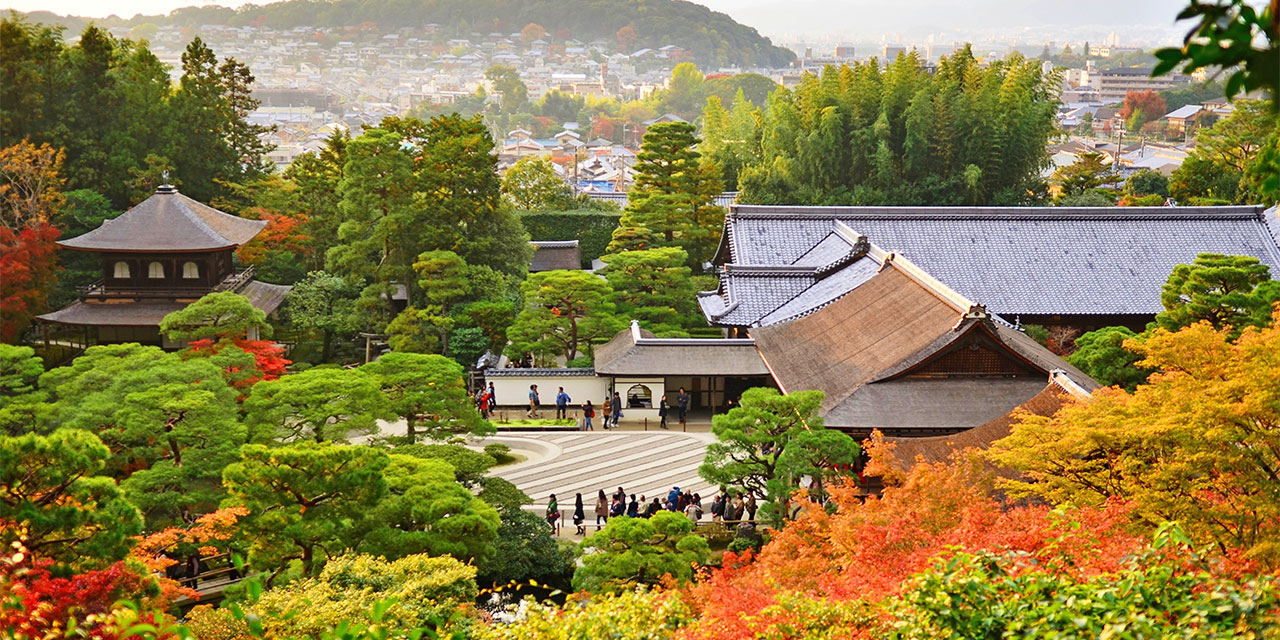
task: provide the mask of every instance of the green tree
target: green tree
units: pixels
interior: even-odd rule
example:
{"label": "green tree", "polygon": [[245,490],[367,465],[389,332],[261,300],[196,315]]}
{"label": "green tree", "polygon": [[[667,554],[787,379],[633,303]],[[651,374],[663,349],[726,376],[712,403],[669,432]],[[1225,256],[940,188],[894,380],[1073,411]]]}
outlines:
{"label": "green tree", "polygon": [[1167,177],[1156,171],[1148,169],[1143,169],[1133,173],[1126,181],[1124,190],[1127,195],[1136,196],[1150,195],[1169,196],[1169,181]]}
{"label": "green tree", "polygon": [[236,392],[227,382],[220,367],[207,358],[186,358],[153,347],[127,344],[93,346],[68,366],[52,370],[41,377],[41,389],[56,400],[54,417],[63,429],[72,428],[92,432],[109,446],[112,454],[108,470],[119,479],[126,496],[145,513],[150,521],[164,523],[177,521],[185,510],[198,512],[213,510],[223,495],[219,480],[222,468],[235,459],[237,448],[245,442],[245,429],[237,417]]}
{"label": "green tree", "polygon": [[701,317],[697,312],[695,294],[686,252],[677,247],[669,247],[648,250],[626,251],[603,257],[608,266],[605,272],[608,282],[613,291],[613,301],[620,316],[641,321],[644,326],[660,336],[687,336],[686,329],[701,323]]}
{"label": "green tree", "polygon": [[501,187],[504,198],[517,209],[528,211],[558,208],[567,210],[572,204],[572,194],[567,183],[556,174],[550,161],[545,157],[529,156],[518,160],[504,175]]}
{"label": "green tree", "polygon": [[354,537],[363,518],[387,494],[387,482],[382,475],[390,460],[385,452],[373,448],[302,442],[272,449],[262,445],[245,445],[240,452],[241,460],[226,467],[223,476],[229,497],[227,503],[246,507],[250,514],[240,521],[240,528],[249,546],[249,561],[254,567],[270,572],[267,585],[289,569],[291,561],[298,561],[300,573],[306,576],[316,575],[329,557],[355,544]]}
{"label": "green tree", "polygon": [[621,517],[611,519],[604,529],[583,540],[582,547],[586,551],[573,577],[574,590],[597,592],[618,592],[628,590],[638,585],[656,585],[667,574],[682,584],[692,579],[695,566],[706,563],[711,552],[705,539],[693,533],[694,525],[684,514],[661,510],[650,519]]}
{"label": "green tree", "polygon": [[377,432],[377,420],[394,418],[377,377],[364,370],[318,367],[272,380],[265,380],[254,385],[243,405],[250,442],[289,441],[312,438],[317,443],[336,440],[344,441],[353,434],[372,434]]}
{"label": "green tree", "polygon": [[1054,174],[1053,179],[1058,182],[1064,196],[1080,195],[1092,189],[1108,183],[1112,177],[1109,169],[1103,162],[1102,154],[1094,152],[1087,152],[1081,154],[1073,164],[1058,169]]}
{"label": "green tree", "polygon": [[322,335],[321,362],[328,362],[331,356],[334,336],[351,334],[357,329],[358,320],[353,317],[355,310],[355,301],[359,292],[343,278],[321,271],[312,271],[303,280],[294,284],[286,297],[286,311],[292,325],[299,329],[320,331]]}
{"label": "green tree", "polygon": [[363,365],[360,369],[372,375],[379,383],[392,411],[406,420],[409,443],[417,442],[418,427],[424,427],[429,438],[440,440],[460,434],[485,435],[495,432],[493,426],[480,416],[467,393],[462,367],[444,356],[392,352],[384,355],[374,362]]}
{"label": "green tree", "polygon": [[36,382],[44,372],[43,359],[34,355],[36,351],[32,347],[0,344],[0,433],[16,436],[40,431],[54,409],[48,402],[48,393],[37,389]]}
{"label": "green tree", "polygon": [[384,474],[388,493],[365,514],[364,524],[366,528],[359,537],[358,549],[391,559],[413,554],[450,555],[460,560],[481,563],[492,556],[499,526],[499,515],[494,509],[455,481],[453,468],[447,462],[393,453]]}
{"label": "green tree", "polygon": [[1247,326],[1265,327],[1269,324],[1272,306],[1280,299],[1280,284],[1271,280],[1268,267],[1252,256],[1228,256],[1217,254],[1199,254],[1192,265],[1177,265],[1162,288],[1161,301],[1166,310],[1155,317],[1156,325],[1171,331],[1202,321],[1207,321],[1217,329],[1227,328],[1237,335]]}
{"label": "green tree", "polygon": [[659,94],[659,111],[666,113],[675,113],[683,117],[692,118],[698,114],[700,107],[706,102],[704,75],[694,63],[682,62],[673,68],[670,80],[667,89]]}
{"label": "green tree", "polygon": [[246,296],[230,291],[224,291],[207,294],[183,309],[169,313],[161,320],[160,331],[169,340],[175,342],[187,342],[206,339],[237,339],[249,337],[256,339],[257,335],[270,336],[270,326],[263,311],[255,307]]}
{"label": "green tree", "polygon": [[714,205],[714,199],[721,191],[720,170],[712,165],[700,164],[700,154],[692,148],[700,142],[694,135],[693,125],[683,122],[655,123],[644,135],[644,143],[635,168],[637,173],[635,185],[629,193],[628,204],[619,223],[624,228],[643,227],[657,234],[664,246],[681,246],[688,253],[691,267],[700,272],[703,264],[712,256],[723,222],[724,209]]}
{"label": "green tree", "polygon": [[818,414],[824,395],[821,391],[797,391],[784,396],[772,388],[751,388],[742,395],[741,405],[725,414],[714,417],[712,429],[717,441],[709,445],[698,475],[706,480],[719,485],[740,487],[764,503],[761,507],[762,517],[779,525],[786,516],[784,506],[803,475],[814,474],[815,488],[820,488],[824,478],[836,473],[834,465],[853,463],[861,453],[857,442],[847,435],[826,429]]}
{"label": "green tree", "polygon": [[541,516],[518,507],[498,510],[501,516],[493,556],[479,565],[478,582],[486,587],[525,583],[532,581],[555,588],[568,590],[574,570],[574,554],[571,546],[560,545]]}
{"label": "green tree", "polygon": [[94,434],[74,429],[63,429],[46,436],[31,434],[16,437],[0,436],[0,523],[0,543],[7,549],[19,542],[34,558],[47,559],[78,570],[99,568],[123,558],[142,529],[142,520],[136,509],[125,499],[112,479],[98,474],[104,469],[110,452]]}
{"label": "green tree", "polygon": [[424,459],[433,459],[445,462],[451,466],[457,482],[469,488],[479,485],[484,478],[487,471],[497,463],[496,458],[484,452],[476,451],[465,446],[453,444],[406,444],[395,447],[394,454],[406,455]]}
{"label": "green tree", "polygon": [[508,332],[511,342],[508,350],[515,355],[529,350],[544,357],[561,356],[567,361],[572,360],[585,348],[612,337],[621,327],[621,323],[613,316],[612,291],[607,282],[587,272],[575,270],[556,270],[530,274],[522,287],[527,306],[516,317]]}
{"label": "green tree", "polygon": [[517,69],[506,65],[495,65],[488,68],[485,73],[485,77],[493,83],[493,89],[501,95],[501,111],[505,114],[515,114],[525,111],[528,105],[528,90]]}
{"label": "green tree", "polygon": [[317,152],[304,154],[296,158],[283,173],[284,180],[295,187],[292,202],[296,209],[308,213],[301,229],[308,239],[310,252],[307,257],[307,270],[323,270],[329,250],[340,241],[338,231],[343,219],[339,186],[343,180],[347,157],[346,148],[351,138],[345,130],[337,129],[325,141],[325,146]]}
{"label": "green tree", "polygon": [[1140,367],[1136,364],[1141,358],[1137,353],[1125,348],[1124,343],[1128,340],[1141,340],[1140,336],[1128,328],[1116,326],[1103,328],[1085,333],[1075,340],[1076,351],[1066,358],[1069,362],[1103,385],[1116,385],[1133,392],[1137,385],[1146,382],[1151,370]]}
{"label": "green tree", "polygon": [[451,251],[431,251],[420,254],[412,266],[419,278],[418,283],[421,290],[424,306],[416,311],[420,320],[434,331],[442,352],[449,354],[448,335],[454,323],[450,313],[454,304],[464,299],[471,290],[471,271],[461,257]]}
{"label": "green tree", "polygon": [[1280,42],[1275,22],[1279,11],[1273,2],[1269,7],[1259,10],[1244,0],[1214,0],[1210,2],[1193,1],[1177,15],[1177,19],[1198,21],[1189,31],[1181,48],[1166,48],[1154,52],[1159,61],[1152,72],[1153,76],[1163,75],[1182,65],[1182,71],[1188,75],[1200,68],[1215,68],[1220,72],[1229,72],[1224,91],[1228,98],[1260,89],[1268,89],[1273,101],[1280,100]]}
{"label": "green tree", "polygon": [[1275,160],[1268,160],[1268,155],[1263,153],[1268,138],[1280,125],[1276,114],[1270,111],[1265,101],[1240,100],[1235,103],[1231,115],[1197,132],[1195,151],[1171,174],[1170,194],[1181,201],[1202,198],[1221,199],[1239,203],[1259,202],[1258,195],[1250,187],[1254,182],[1246,177],[1258,173],[1273,173]]}

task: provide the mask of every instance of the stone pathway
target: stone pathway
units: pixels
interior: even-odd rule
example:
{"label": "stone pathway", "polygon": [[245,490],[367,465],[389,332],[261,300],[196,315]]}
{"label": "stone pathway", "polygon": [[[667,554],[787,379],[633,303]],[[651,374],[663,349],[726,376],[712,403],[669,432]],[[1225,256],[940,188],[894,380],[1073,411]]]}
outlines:
{"label": "stone pathway", "polygon": [[543,511],[551,493],[555,493],[566,518],[571,517],[576,493],[582,492],[588,522],[594,522],[594,502],[600,488],[610,495],[621,485],[628,494],[645,495],[649,499],[664,496],[675,486],[701,494],[705,505],[709,505],[714,488],[698,476],[697,469],[703,459],[706,446],[714,437],[708,432],[692,433],[619,431],[611,432],[594,431],[563,433],[504,433],[479,441],[478,446],[500,441],[528,459],[520,463],[495,469],[491,473],[512,482],[534,499],[536,505],[530,508],[539,513]]}

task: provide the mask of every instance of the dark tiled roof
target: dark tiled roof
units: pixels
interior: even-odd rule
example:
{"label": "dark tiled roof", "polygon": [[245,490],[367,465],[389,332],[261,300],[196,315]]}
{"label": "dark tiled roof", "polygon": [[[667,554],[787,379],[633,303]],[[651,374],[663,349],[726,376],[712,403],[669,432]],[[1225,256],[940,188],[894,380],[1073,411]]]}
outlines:
{"label": "dark tiled roof", "polygon": [[[83,326],[158,326],[165,315],[185,308],[192,300],[130,300],[86,301],[76,302],[60,310],[39,316],[41,320],[59,324]],[[291,287],[260,282],[255,280],[248,283],[237,292],[246,296],[254,306],[268,314],[272,313],[280,306]]]}
{"label": "dark tiled roof", "polygon": [[857,430],[886,429],[902,432],[918,430],[922,433],[980,425],[1006,414],[1045,388],[1046,376],[1024,376],[1012,378],[947,378],[927,379],[907,378],[864,385],[823,416],[828,425]]}
{"label": "dark tiled roof", "polygon": [[591,368],[492,368],[484,370],[484,377],[591,377],[595,375],[595,370]]}
{"label": "dark tiled roof", "polygon": [[[825,250],[837,221],[866,236],[876,246],[902,255],[961,294],[1008,318],[1020,314],[1155,314],[1163,309],[1158,295],[1174,266],[1192,262],[1197,254],[1207,252],[1255,256],[1280,278],[1280,224],[1275,207],[1265,213],[1260,207],[1006,208],[834,207],[769,207],[736,205],[726,220],[726,231],[718,258],[721,262],[761,266],[798,264]],[[781,288],[777,297],[789,294],[789,289]]]}
{"label": "dark tiled roof", "polygon": [[581,256],[577,239],[570,241],[536,241],[530,243],[535,250],[530,262],[529,272],[537,272],[555,270],[575,270],[581,268]]}
{"label": "dark tiled roof", "polygon": [[171,187],[161,187],[153,195],[113,220],[107,220],[98,228],[76,237],[58,242],[62,247],[93,251],[128,251],[132,252],[169,251],[206,251],[236,247],[247,243],[267,225],[266,221],[247,219],[224,213],[179,193]]}
{"label": "dark tiled roof", "polygon": [[653,337],[651,333],[641,330],[634,320],[631,327],[620,332],[610,342],[595,348],[595,372],[604,375],[690,376],[768,376],[769,372],[751,339],[695,338],[666,339]]}

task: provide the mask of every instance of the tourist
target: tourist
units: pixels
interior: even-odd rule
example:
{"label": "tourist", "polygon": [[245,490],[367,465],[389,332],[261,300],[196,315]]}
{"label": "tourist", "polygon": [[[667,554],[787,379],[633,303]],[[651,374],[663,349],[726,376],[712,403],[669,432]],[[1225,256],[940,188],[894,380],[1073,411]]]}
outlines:
{"label": "tourist", "polygon": [[639,516],[639,504],[634,493],[630,497],[630,501],[627,507],[626,514],[628,517],[635,518]]}
{"label": "tourist", "polygon": [[651,503],[648,504],[643,517],[650,518],[663,508],[659,502],[659,498],[654,498]]}
{"label": "tourist", "polygon": [[610,517],[621,517],[625,512],[626,507],[624,499],[614,496],[610,511]]}
{"label": "tourist", "polygon": [[573,519],[576,529],[576,534],[585,536],[586,532],[584,524],[585,520],[585,516],[583,498],[581,493],[576,493],[575,508],[573,514]]}
{"label": "tourist", "polygon": [[591,401],[588,399],[582,407],[584,419],[584,430],[594,430],[592,420],[595,414],[595,410]]}
{"label": "tourist", "polygon": [[617,491],[613,495],[614,499],[624,501],[626,500],[626,494],[622,487],[620,486]]}
{"label": "tourist", "polygon": [[666,395],[664,393],[659,401],[658,412],[660,420],[660,426],[663,430],[668,428],[667,424],[668,406]]}
{"label": "tourist", "polygon": [[613,426],[616,430],[618,426],[618,422],[622,416],[622,402],[619,393],[615,391],[611,400]]}
{"label": "tourist", "polygon": [[571,400],[570,396],[565,392],[563,387],[559,387],[559,389],[555,399],[556,405],[556,420],[562,420],[567,419],[567,408],[568,404]]}
{"label": "tourist", "polygon": [[603,428],[607,430],[610,429],[611,407],[612,406],[611,399],[608,393],[606,393],[606,397],[602,405],[602,414],[603,418],[602,422]]}
{"label": "tourist", "polygon": [[691,503],[696,506],[698,517],[699,520],[702,516],[704,511],[700,494],[694,493],[692,497]]}
{"label": "tourist", "polygon": [[745,505],[745,508],[747,513],[748,519],[754,522],[756,513],[758,508],[754,495],[749,495]]}
{"label": "tourist", "polygon": [[695,504],[691,500],[685,507],[683,511],[685,516],[692,522],[697,522],[699,518],[698,510]]}
{"label": "tourist", "polygon": [[537,385],[530,385],[529,398],[529,404],[530,408],[527,417],[531,419],[535,419],[539,417],[538,410],[540,403],[539,395],[537,389]]}
{"label": "tourist", "polygon": [[496,409],[497,404],[496,401],[496,394],[493,383],[491,380],[488,384],[487,400],[488,398],[488,409],[491,415]]}
{"label": "tourist", "polygon": [[609,503],[606,495],[603,489],[600,489],[595,507],[596,525],[598,531],[602,528],[602,522],[606,525],[609,515]]}
{"label": "tourist", "polygon": [[678,504],[680,497],[680,490],[678,486],[674,486],[672,490],[667,494],[668,509],[673,511],[678,510]]}
{"label": "tourist", "polygon": [[678,510],[683,512],[688,505],[691,501],[691,496],[690,492],[686,490],[679,495],[678,504]]}
{"label": "tourist", "polygon": [[557,500],[555,494],[551,494],[545,514],[547,520],[553,531],[556,529],[556,523],[560,516]]}
{"label": "tourist", "polygon": [[681,387],[677,396],[677,402],[679,414],[679,422],[683,425],[686,423],[687,413],[690,401],[690,397],[686,391],[685,388]]}
{"label": "tourist", "polygon": [[721,495],[716,495],[713,500],[711,507],[712,521],[715,522],[719,522],[723,520],[725,503]]}
{"label": "tourist", "polygon": [[732,500],[730,509],[732,517],[730,519],[733,521],[740,521],[744,512],[744,502],[743,504],[741,493],[737,493]]}

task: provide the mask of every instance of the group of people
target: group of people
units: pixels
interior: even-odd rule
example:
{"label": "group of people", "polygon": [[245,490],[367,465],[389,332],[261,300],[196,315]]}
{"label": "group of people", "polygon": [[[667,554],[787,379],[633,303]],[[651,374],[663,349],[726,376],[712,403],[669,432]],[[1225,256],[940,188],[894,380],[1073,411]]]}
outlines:
{"label": "group of people", "polygon": [[[667,419],[671,408],[678,410],[678,418],[681,425],[686,422],[691,397],[681,386],[673,408],[665,394],[658,401],[660,428],[668,429]],[[623,401],[618,391],[607,394],[600,406],[602,416],[602,425],[604,429],[617,428],[619,421],[623,416]],[[488,419],[496,409],[496,395],[493,383],[489,382],[487,388],[483,387],[473,395],[473,400],[482,417]],[[528,394],[528,409],[526,416],[530,419],[540,419],[541,400],[538,385],[531,383]],[[568,408],[572,399],[563,387],[559,387],[555,398],[556,420],[564,420],[568,418]],[[582,430],[594,430],[594,420],[597,414],[596,406],[590,399],[580,406],[583,417]]]}
{"label": "group of people", "polygon": [[[615,517],[650,518],[660,511],[672,511],[682,513],[692,521],[697,523],[705,515],[701,495],[675,486],[666,496],[655,497],[650,500],[645,495],[627,494],[621,486],[610,496],[601,488],[594,506],[595,526],[597,531],[607,524],[608,520]],[[723,522],[754,521],[757,508],[755,497],[750,495],[744,497],[742,492],[732,493],[724,490],[714,498],[710,507],[712,522]],[[587,535],[586,508],[582,494],[576,494],[572,519],[578,535]],[[556,529],[560,515],[558,502],[555,494],[551,494],[546,511],[546,519],[552,530]]]}

